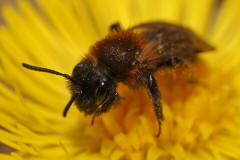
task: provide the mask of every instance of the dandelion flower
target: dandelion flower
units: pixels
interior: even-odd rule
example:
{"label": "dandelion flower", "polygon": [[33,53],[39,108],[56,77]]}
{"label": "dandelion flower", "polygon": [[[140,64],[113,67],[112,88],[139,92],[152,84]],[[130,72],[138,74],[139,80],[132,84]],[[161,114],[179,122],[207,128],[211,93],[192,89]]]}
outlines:
{"label": "dandelion flower", "polygon": [[[0,141],[5,151],[1,150],[0,159],[9,160],[17,159],[22,160],[32,159],[36,160],[69,159],[98,160],[116,160],[131,159],[135,160],[182,159],[217,159],[221,160],[240,159],[240,99],[240,55],[240,24],[239,20],[240,14],[239,8],[240,4],[238,0],[219,1],[215,0],[204,0],[200,1],[180,0],[157,1],[151,0],[113,1],[89,0],[41,0],[37,1],[23,0],[17,0],[15,7],[4,5],[2,11],[3,23],[0,28]],[[144,90],[132,91],[123,85],[119,85],[119,91],[124,98],[120,104],[107,113],[97,118],[94,126],[90,125],[91,117],[87,117],[77,111],[76,107],[72,107],[66,119],[62,117],[62,111],[70,95],[63,79],[47,74],[27,71],[21,67],[21,62],[47,67],[66,73],[70,73],[75,64],[79,62],[92,44],[107,34],[109,25],[117,21],[121,23],[124,28],[143,22],[155,21],[153,20],[165,21],[184,25],[192,29],[216,47],[217,49],[212,52],[199,54],[200,61],[189,68],[198,81],[191,84],[179,75],[183,74],[179,69],[173,75],[172,71],[160,73],[158,80],[163,96],[163,106],[165,119],[162,126],[162,132],[159,138],[155,138],[156,128],[156,122],[152,107],[151,102]]]}

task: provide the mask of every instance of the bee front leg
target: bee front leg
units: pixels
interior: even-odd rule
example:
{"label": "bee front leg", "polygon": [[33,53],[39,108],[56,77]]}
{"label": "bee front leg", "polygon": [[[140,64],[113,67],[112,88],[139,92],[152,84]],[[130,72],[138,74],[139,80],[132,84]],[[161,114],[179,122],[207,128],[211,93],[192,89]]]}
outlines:
{"label": "bee front leg", "polygon": [[96,110],[92,118],[91,124],[93,125],[94,123],[95,117],[101,115],[102,113],[106,113],[112,106],[114,103],[115,102],[119,100],[119,94],[116,92],[114,92],[103,105],[102,103],[102,106]]}
{"label": "bee front leg", "polygon": [[121,26],[119,22],[117,22],[113,24],[109,27],[110,32],[111,31],[115,31],[113,30],[119,31],[121,28]]}
{"label": "bee front leg", "polygon": [[161,121],[163,120],[162,105],[160,101],[161,97],[160,92],[155,79],[153,76],[154,75],[149,74],[147,77],[147,84],[146,88],[148,89],[148,92],[150,96],[152,99],[153,104],[155,113],[158,123],[158,131],[156,135],[156,137],[160,137],[159,136],[161,132]]}

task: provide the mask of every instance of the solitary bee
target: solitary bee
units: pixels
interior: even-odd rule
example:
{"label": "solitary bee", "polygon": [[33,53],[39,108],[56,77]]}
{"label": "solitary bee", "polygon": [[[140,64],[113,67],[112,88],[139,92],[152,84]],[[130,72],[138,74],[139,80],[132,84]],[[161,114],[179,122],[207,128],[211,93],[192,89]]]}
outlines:
{"label": "solitary bee", "polygon": [[184,62],[193,62],[197,54],[198,53],[215,49],[204,41],[192,31],[182,26],[161,22],[153,22],[140,24],[126,30],[121,29],[120,25],[118,23],[111,25],[109,34],[104,38],[93,45],[90,50],[90,53],[75,66],[71,75],[61,73],[50,69],[33,66],[23,63],[22,65],[28,69],[37,71],[46,72],[62,76],[69,80],[72,96],[62,113],[65,118],[72,103],[75,102],[79,110],[84,112],[87,116],[93,114],[92,125],[94,121],[94,118],[108,111],[116,102],[120,100],[120,97],[116,90],[118,82],[122,82],[131,88],[145,87],[147,90],[152,101],[157,121],[158,121],[158,131],[156,135],[158,137],[161,131],[161,122],[163,119],[163,115],[161,101],[161,95],[158,86],[154,77],[154,73],[164,67],[173,67],[184,64]]}

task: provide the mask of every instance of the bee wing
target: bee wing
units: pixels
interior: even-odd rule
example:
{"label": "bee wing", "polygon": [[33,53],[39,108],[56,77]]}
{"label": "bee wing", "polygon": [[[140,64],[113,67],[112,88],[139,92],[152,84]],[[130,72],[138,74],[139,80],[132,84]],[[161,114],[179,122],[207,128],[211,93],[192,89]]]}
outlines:
{"label": "bee wing", "polygon": [[172,57],[176,57],[186,59],[194,59],[197,53],[213,50],[214,48],[203,40],[199,36],[189,29],[181,26],[162,22],[154,22],[152,23],[146,23],[135,26],[130,29],[134,32],[144,37],[148,43],[145,47],[140,57],[140,61],[145,62],[149,68],[155,67],[160,64],[165,62]]}

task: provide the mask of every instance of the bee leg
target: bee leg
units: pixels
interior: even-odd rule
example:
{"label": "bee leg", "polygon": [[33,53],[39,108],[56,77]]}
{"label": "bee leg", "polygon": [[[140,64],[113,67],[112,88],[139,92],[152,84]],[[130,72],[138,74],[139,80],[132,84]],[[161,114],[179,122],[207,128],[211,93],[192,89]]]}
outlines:
{"label": "bee leg", "polygon": [[163,120],[162,105],[160,101],[161,97],[160,92],[157,85],[155,78],[151,75],[152,74],[148,75],[147,80],[147,86],[148,92],[149,94],[152,99],[153,104],[155,113],[158,123],[158,131],[156,135],[156,137],[160,137],[159,136],[161,132],[161,121]]}
{"label": "bee leg", "polygon": [[91,124],[93,125],[94,123],[95,117],[101,115],[102,113],[106,113],[112,106],[114,103],[115,102],[119,100],[119,94],[116,92],[115,91],[102,106],[96,110],[92,118]]}
{"label": "bee leg", "polygon": [[118,31],[122,28],[121,27],[119,22],[115,22],[117,23],[112,24],[109,28],[110,31],[114,31],[114,30]]}

